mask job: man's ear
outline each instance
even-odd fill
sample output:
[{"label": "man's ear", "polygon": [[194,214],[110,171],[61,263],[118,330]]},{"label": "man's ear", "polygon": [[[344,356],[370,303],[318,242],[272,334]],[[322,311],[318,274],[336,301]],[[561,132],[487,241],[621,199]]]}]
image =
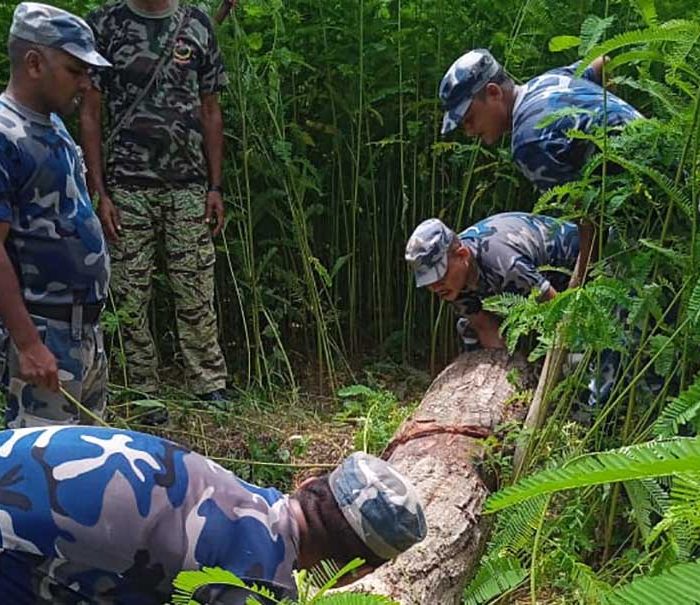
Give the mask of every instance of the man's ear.
[{"label": "man's ear", "polygon": [[24,64],[27,74],[32,78],[37,78],[41,75],[43,66],[43,58],[37,49],[29,49],[24,56]]},{"label": "man's ear", "polygon": [[298,485],[296,489],[299,490],[313,483],[314,482],[319,480],[319,476],[310,476],[305,479]]},{"label": "man's ear", "polygon": [[490,82],[485,86],[486,97],[490,100],[500,101],[504,95],[503,90],[500,85]]},{"label": "man's ear", "polygon": [[454,254],[458,256],[467,260],[471,259],[471,252],[468,247],[465,246],[461,244],[454,250]]}]

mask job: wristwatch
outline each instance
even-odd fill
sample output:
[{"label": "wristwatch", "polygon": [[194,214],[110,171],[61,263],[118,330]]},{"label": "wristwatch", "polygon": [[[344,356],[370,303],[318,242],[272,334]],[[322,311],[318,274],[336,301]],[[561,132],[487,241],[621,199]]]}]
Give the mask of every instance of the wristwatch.
[{"label": "wristwatch", "polygon": [[220,185],[209,185],[207,191],[208,192],[217,192],[223,195],[224,191],[222,186]]}]

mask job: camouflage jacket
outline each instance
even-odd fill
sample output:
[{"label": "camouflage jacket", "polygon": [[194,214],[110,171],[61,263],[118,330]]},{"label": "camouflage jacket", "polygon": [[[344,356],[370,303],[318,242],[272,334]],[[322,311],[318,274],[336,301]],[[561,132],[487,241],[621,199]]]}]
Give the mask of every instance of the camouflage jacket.
[{"label": "camouflage jacket", "polygon": [[143,187],[165,187],[191,183],[204,184],[208,176],[204,153],[201,114],[201,95],[220,91],[228,81],[211,22],[204,12],[194,6],[178,7],[174,13],[148,17],[135,13],[124,0],[101,7],[86,18],[95,33],[98,51],[114,65],[112,69],[95,71],[92,84],[103,93],[110,126],[116,126],[149,81],[162,53],[167,49],[180,17],[185,22],[160,73],[149,92],[116,135],[107,152],[106,165],[107,182],[111,185]]},{"label": "camouflage jacket", "polygon": [[[517,96],[513,110],[511,147],[514,160],[526,177],[540,190],[546,190],[554,186],[578,179],[580,170],[595,150],[594,145],[588,141],[570,138],[568,132],[575,129],[590,134],[598,127],[605,125],[619,129],[629,122],[642,117],[636,109],[610,92],[606,93],[596,80],[596,72],[589,67],[580,79],[573,77],[579,63],[575,63],[569,66],[551,70],[529,81],[517,90]],[[563,113],[545,127],[540,123],[557,112]]]},{"label": "camouflage jacket", "polygon": [[480,311],[483,298],[503,293],[513,293],[528,296],[534,287],[544,294],[551,287],[560,290],[565,289],[570,277],[564,272],[550,271],[539,271],[542,266],[559,267],[569,270],[573,269],[578,255],[579,245],[578,230],[575,224],[544,216],[517,212],[498,214],[487,218],[464,230],[459,236],[460,242],[470,250],[476,262],[479,274],[477,290],[464,290],[453,304],[457,313],[463,317]]},{"label": "camouflage jacket", "polygon": [[4,94],[0,98],[0,222],[11,223],[5,246],[18,277],[23,298],[27,301],[48,304],[70,304],[76,300],[91,303],[106,299],[110,268],[109,258],[101,226],[93,210],[84,179],[84,164],[81,151],[68,133],[61,119],[57,115],[44,116],[18,104]]},{"label": "camouflage jacket", "polygon": [[287,497],[277,491],[247,484],[214,462],[165,439],[136,432],[101,427],[55,426],[0,431],[0,593],[3,603],[54,605],[102,604],[159,605],[167,600],[176,573],[205,566],[226,568],[242,578],[271,581],[293,587],[292,570],[298,551],[298,527]]}]

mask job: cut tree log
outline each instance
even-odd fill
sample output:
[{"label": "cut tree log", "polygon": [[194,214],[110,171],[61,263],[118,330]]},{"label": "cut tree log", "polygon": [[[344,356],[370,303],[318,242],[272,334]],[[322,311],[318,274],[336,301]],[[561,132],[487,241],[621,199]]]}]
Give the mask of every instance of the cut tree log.
[{"label": "cut tree log", "polygon": [[526,362],[521,357],[509,358],[505,351],[481,350],[461,355],[434,380],[414,414],[399,430],[384,456],[413,482],[423,503],[428,529],[426,540],[343,590],[370,592],[389,596],[403,605],[452,605],[460,602],[464,585],[475,569],[489,534],[492,519],[481,515],[483,504],[493,485],[483,468],[484,449],[479,440],[494,433],[498,426],[509,420],[521,421],[525,414],[524,403],[517,403],[516,388],[507,379],[508,371],[518,368],[522,380],[532,381]]}]

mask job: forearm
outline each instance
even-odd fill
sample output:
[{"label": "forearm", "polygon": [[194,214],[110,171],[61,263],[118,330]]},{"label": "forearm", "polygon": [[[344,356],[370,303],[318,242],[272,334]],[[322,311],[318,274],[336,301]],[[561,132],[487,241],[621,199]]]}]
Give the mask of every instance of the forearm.
[{"label": "forearm", "polygon": [[481,345],[485,348],[494,348],[498,349],[505,348],[505,343],[499,332],[499,321],[493,314],[486,311],[479,311],[478,313],[468,316],[469,322],[476,334]]},{"label": "forearm", "polygon": [[101,94],[94,89],[87,93],[81,109],[80,118],[80,138],[86,161],[88,187],[92,195],[96,193],[100,198],[108,196],[104,181],[103,172],[101,118]]},{"label": "forearm", "polygon": [[2,295],[0,299],[0,317],[15,343],[20,350],[40,341],[38,333],[31,319],[21,296],[19,283],[14,269],[5,249],[4,244],[0,243],[0,291]]},{"label": "forearm", "polygon": [[204,149],[207,164],[208,180],[211,185],[221,186],[222,181],[222,172],[224,145],[224,124],[220,106],[217,100],[210,100],[203,103],[202,110]]}]

